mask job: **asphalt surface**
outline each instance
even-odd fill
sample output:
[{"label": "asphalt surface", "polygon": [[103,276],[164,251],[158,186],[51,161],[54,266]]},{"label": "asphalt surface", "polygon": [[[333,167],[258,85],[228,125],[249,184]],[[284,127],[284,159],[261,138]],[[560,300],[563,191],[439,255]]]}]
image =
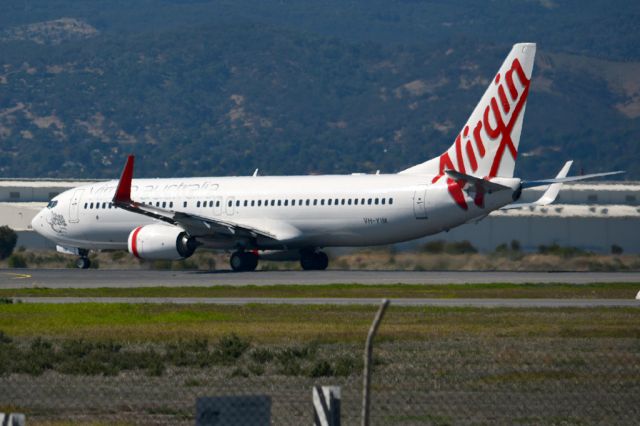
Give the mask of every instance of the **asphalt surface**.
[{"label": "asphalt surface", "polygon": [[119,288],[142,287],[172,287],[229,285],[233,286],[291,284],[309,285],[346,283],[365,284],[444,284],[487,283],[563,283],[574,284],[626,282],[640,283],[640,272],[493,272],[475,271],[467,272],[449,271],[441,272],[427,271],[342,271],[338,270],[318,271],[264,271],[237,273],[226,271],[205,272],[199,271],[104,270],[47,269],[1,269],[0,274],[0,288],[44,287],[49,288],[91,288],[110,287]]},{"label": "asphalt surface", "polygon": [[[228,298],[152,298],[111,297],[99,298],[75,297],[21,297],[13,299],[25,303],[44,303],[63,304],[86,303],[126,303],[130,304],[141,303],[168,304],[209,304],[232,305],[244,305],[253,303],[268,304],[309,305],[377,305],[381,304],[381,299],[369,298]],[[452,307],[484,307],[491,308],[500,307],[523,308],[550,308],[573,307],[585,308],[590,307],[633,307],[640,308],[640,300],[606,299],[469,299],[465,298],[453,299],[424,299],[392,298],[391,304],[397,306],[429,306]]]}]

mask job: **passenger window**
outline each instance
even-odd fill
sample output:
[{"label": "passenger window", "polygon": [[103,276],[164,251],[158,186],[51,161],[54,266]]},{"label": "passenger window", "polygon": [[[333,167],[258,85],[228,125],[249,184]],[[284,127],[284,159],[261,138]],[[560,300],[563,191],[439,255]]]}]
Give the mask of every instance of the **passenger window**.
[{"label": "passenger window", "polygon": [[381,199],[381,204],[384,205],[385,205],[386,199],[384,198]]},{"label": "passenger window", "polygon": [[352,199],[348,199],[348,205],[352,205]]},{"label": "passenger window", "polygon": [[209,207],[213,207],[214,202],[212,201],[214,200],[210,200],[209,203]]},{"label": "passenger window", "polygon": [[239,207],[240,205],[240,200],[237,200],[236,203],[236,207]]},{"label": "passenger window", "polygon": [[260,200],[257,201],[257,206],[260,207],[262,203],[262,201]]},{"label": "passenger window", "polygon": [[358,201],[360,201],[356,198],[355,200],[354,198],[354,204],[357,205],[358,205]]},{"label": "passenger window", "polygon": [[277,200],[277,205],[280,206],[281,206],[282,203],[281,200]]},{"label": "passenger window", "polygon": [[217,200],[215,205],[216,207],[220,207],[220,200]]},{"label": "passenger window", "polygon": [[85,203],[84,205],[84,209],[87,209],[88,205],[88,203]]},{"label": "passenger window", "polygon": [[255,205],[255,200],[251,200],[251,207],[254,207]]},{"label": "passenger window", "polygon": [[170,208],[173,208],[173,202],[170,202],[169,205]]},{"label": "passenger window", "polygon": [[367,201],[368,205],[371,205],[372,204],[372,200],[370,197]]},{"label": "passenger window", "polygon": [[313,201],[313,205],[316,206],[318,201],[319,200],[315,199]]},{"label": "passenger window", "polygon": [[393,204],[393,198],[389,198],[389,205]]},{"label": "passenger window", "polygon": [[345,205],[346,200],[344,199],[341,200],[341,205]]},{"label": "passenger window", "polygon": [[294,199],[291,200],[291,205],[294,206],[296,205],[296,200]]},{"label": "passenger window", "polygon": [[308,198],[306,201],[306,206],[309,206],[310,205],[310,201]]},{"label": "passenger window", "polygon": [[183,207],[186,208],[187,206],[187,201],[184,201],[183,203]]},{"label": "passenger window", "polygon": [[197,201],[196,206],[196,207],[200,207],[200,201]]},{"label": "passenger window", "polygon": [[375,205],[378,205],[379,203],[379,199],[377,198],[376,197],[374,201]]},{"label": "passenger window", "polygon": [[247,207],[248,205],[248,200],[244,200],[244,207]]},{"label": "passenger window", "polygon": [[162,203],[162,207],[165,208],[166,208],[166,201],[163,201]]},{"label": "passenger window", "polygon": [[361,205],[364,205],[365,204],[365,200],[363,197],[361,200]]},{"label": "passenger window", "polygon": [[284,201],[284,206],[288,206],[288,201],[286,198]]},{"label": "passenger window", "polygon": [[228,207],[232,207],[233,202],[230,200],[228,202]]},{"label": "passenger window", "polygon": [[322,198],[320,202],[322,206],[323,205],[325,204],[325,200],[323,199]]},{"label": "passenger window", "polygon": [[271,201],[270,205],[273,206],[275,206],[275,200],[271,200]]},{"label": "passenger window", "polygon": [[328,205],[332,205],[332,199],[328,199],[327,202]]}]

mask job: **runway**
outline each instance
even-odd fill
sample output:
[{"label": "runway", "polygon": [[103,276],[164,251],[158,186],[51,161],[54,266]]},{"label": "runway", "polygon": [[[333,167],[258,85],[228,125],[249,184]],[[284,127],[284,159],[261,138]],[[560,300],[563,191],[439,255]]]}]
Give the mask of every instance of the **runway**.
[{"label": "runway", "polygon": [[[377,305],[381,304],[381,299],[369,298],[253,298],[165,298],[159,297],[155,298],[111,297],[97,298],[75,297],[20,297],[13,300],[23,303],[39,303],[62,304],[89,303],[164,304],[208,304],[231,305],[263,304],[310,305]],[[627,300],[619,299],[472,299],[466,298],[450,299],[404,298],[391,298],[391,306],[471,307],[495,308],[499,307],[520,308],[568,308],[617,307],[629,307],[640,308],[640,301],[631,299]]]},{"label": "runway", "polygon": [[640,283],[640,272],[527,272],[463,271],[348,271],[337,270],[317,271],[262,271],[238,273],[227,271],[171,271],[123,270],[29,269],[1,269],[0,274],[0,288],[17,288],[34,287],[57,288],[99,288],[104,287],[121,288],[144,287],[171,287],[228,285],[232,286],[293,284],[304,285],[337,284],[428,284],[533,283],[566,283],[570,284],[607,283]]}]

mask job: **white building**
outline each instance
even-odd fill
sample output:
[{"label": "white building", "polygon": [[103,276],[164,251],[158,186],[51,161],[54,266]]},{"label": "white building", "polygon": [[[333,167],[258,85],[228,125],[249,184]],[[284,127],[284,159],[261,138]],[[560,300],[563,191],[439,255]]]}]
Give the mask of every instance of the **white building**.
[{"label": "white building", "polygon": [[[611,183],[567,184],[561,191],[556,204],[550,206],[495,212],[478,223],[471,223],[431,237],[406,244],[410,246],[429,240],[461,241],[468,240],[481,251],[491,251],[501,244],[517,240],[524,250],[535,251],[541,245],[557,244],[563,246],[572,246],[596,252],[609,253],[613,244],[619,246],[627,253],[640,253],[640,182],[632,183]],[[49,200],[60,192],[90,182],[75,180],[27,180],[15,179],[0,181],[0,225],[7,225],[17,231],[19,237],[18,245],[30,248],[53,248],[53,244],[47,241],[30,229],[30,221],[40,209],[44,208]],[[539,198],[544,189],[536,188],[525,191],[522,202]]]}]

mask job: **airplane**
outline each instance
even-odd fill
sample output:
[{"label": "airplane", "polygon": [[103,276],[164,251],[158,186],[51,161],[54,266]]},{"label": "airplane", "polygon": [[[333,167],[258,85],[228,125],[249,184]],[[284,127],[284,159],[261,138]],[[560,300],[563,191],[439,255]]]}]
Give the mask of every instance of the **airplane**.
[{"label": "airplane", "polygon": [[[554,201],[563,183],[623,173],[613,172],[567,177],[571,162],[567,162],[555,178],[529,181],[513,177],[527,100],[530,88],[536,47],[535,43],[517,43],[512,49],[453,143],[442,155],[394,174],[366,174],[274,177],[254,175],[243,177],[209,177],[150,179],[134,179],[134,156],[128,157],[119,180],[89,184],[69,190],[53,198],[33,219],[31,228],[56,243],[59,252],[78,256],[77,267],[84,269],[90,267],[89,250],[126,249],[137,258],[156,260],[175,260],[189,258],[199,247],[232,250],[230,265],[234,271],[255,271],[260,259],[279,253],[298,257],[303,270],[322,270],[327,268],[329,260],[323,248],[342,246],[365,246],[391,244],[435,234],[469,222],[481,220],[495,210],[547,205]],[[549,186],[541,198],[531,203],[518,203],[523,190],[537,186]]]}]

